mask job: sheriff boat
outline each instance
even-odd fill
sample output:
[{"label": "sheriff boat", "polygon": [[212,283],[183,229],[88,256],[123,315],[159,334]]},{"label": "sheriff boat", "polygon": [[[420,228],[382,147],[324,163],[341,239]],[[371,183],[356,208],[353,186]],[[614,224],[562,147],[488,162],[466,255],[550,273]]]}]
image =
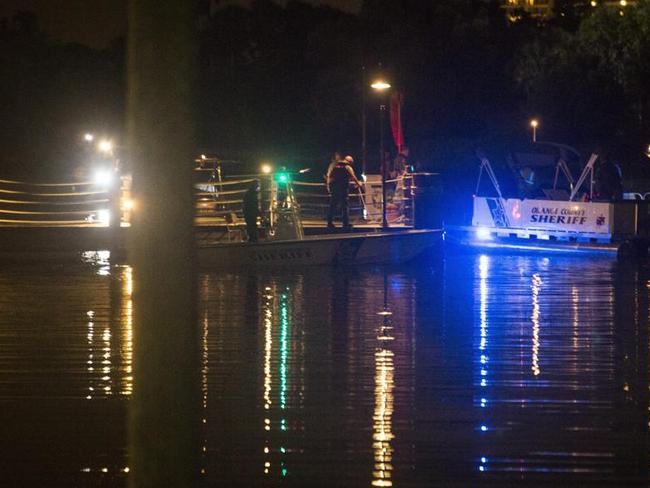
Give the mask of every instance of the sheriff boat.
[{"label": "sheriff boat", "polygon": [[[579,254],[630,255],[647,256],[650,233],[650,208],[647,201],[630,200],[612,201],[594,201],[594,167],[599,155],[592,154],[577,181],[574,181],[566,157],[561,155],[555,158],[516,158],[510,161],[510,169],[520,176],[524,186],[532,184],[533,175],[552,165],[554,169],[553,186],[548,188],[540,188],[542,195],[529,198],[505,198],[490,161],[483,155],[478,155],[481,162],[474,200],[471,226],[445,226],[445,239],[448,243],[483,250],[528,251]],[[483,175],[488,175],[492,187],[484,194],[479,194]],[[568,185],[563,188],[559,184],[560,176],[564,176]],[[563,150],[569,146],[554,145]]]}]

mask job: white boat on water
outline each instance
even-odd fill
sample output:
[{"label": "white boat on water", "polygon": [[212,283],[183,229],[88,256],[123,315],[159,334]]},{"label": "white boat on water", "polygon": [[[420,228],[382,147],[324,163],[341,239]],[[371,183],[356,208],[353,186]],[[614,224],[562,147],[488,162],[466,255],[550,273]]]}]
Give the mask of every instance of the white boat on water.
[{"label": "white boat on water", "polygon": [[413,259],[436,246],[441,241],[441,232],[434,230],[400,230],[388,232],[354,233],[331,235],[308,236],[301,239],[273,240],[255,243],[239,242],[208,245],[199,245],[198,252],[199,263],[210,266],[226,267],[255,266],[297,266],[318,265],[403,263]]},{"label": "white boat on water", "polygon": [[[490,162],[486,157],[482,157],[476,194],[473,198],[472,222],[470,226],[445,226],[445,239],[448,243],[484,250],[523,251],[535,251],[578,254],[606,254],[615,256],[620,254],[647,255],[650,238],[650,207],[647,201],[593,201],[594,191],[594,168],[598,155],[592,154],[579,179],[574,183],[570,171],[562,158],[556,160],[553,188],[545,189],[543,198],[508,198],[504,197]],[[478,195],[482,173],[487,174],[492,184],[493,191],[491,196]],[[560,172],[564,174],[568,182],[568,189],[559,189],[557,185]]]},{"label": "white boat on water", "polygon": [[308,236],[304,235],[299,209],[290,179],[285,176],[280,181],[272,180],[271,196],[268,212],[266,239],[255,242],[245,242],[243,232],[238,232],[236,242],[211,239],[209,234],[198,239],[198,260],[201,265],[220,267],[234,267],[251,266],[256,267],[365,264],[404,263],[439,245],[442,240],[442,230],[399,229],[390,229],[374,232],[350,232]]}]

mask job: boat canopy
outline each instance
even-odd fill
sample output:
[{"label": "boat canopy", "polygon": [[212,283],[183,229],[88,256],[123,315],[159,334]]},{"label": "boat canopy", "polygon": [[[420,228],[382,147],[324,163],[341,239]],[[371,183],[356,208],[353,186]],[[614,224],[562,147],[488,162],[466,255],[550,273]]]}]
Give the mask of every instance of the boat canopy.
[{"label": "boat canopy", "polygon": [[[501,184],[501,189],[494,188],[499,196],[523,198],[544,198],[558,200],[568,200],[573,190],[577,177],[582,171],[582,166],[580,153],[569,145],[548,142],[538,142],[514,148],[508,152],[501,170],[496,167],[491,172],[490,178],[494,187],[498,186],[495,182],[498,173],[498,179]],[[482,193],[486,190],[491,193],[489,189],[483,187],[481,192],[480,178],[483,171],[487,170],[484,156],[478,156],[482,161],[477,187],[476,194]]]}]

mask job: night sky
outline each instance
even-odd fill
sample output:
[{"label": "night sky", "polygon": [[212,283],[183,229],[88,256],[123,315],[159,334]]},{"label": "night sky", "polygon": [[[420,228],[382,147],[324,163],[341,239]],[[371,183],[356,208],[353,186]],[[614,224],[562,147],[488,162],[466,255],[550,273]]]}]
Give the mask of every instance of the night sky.
[{"label": "night sky", "polygon": [[[126,31],[127,19],[126,10],[127,0],[95,0],[91,1],[83,0],[3,0],[0,4],[0,17],[10,16],[19,11],[32,11],[37,14],[41,27],[53,38],[57,40],[78,42],[96,48],[104,48],[114,39]],[[324,4],[350,12],[358,11],[363,0],[303,0],[307,3],[318,4]],[[219,1],[212,0],[215,5],[228,3],[233,4],[248,5],[251,0],[233,0]],[[286,0],[275,0],[280,4],[286,4]]]}]

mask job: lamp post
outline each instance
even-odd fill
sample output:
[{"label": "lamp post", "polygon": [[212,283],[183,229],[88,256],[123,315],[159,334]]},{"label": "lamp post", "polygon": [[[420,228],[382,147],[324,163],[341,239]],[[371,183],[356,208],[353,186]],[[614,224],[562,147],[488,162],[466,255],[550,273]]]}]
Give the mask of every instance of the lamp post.
[{"label": "lamp post", "polygon": [[[379,106],[380,112],[379,114],[380,118],[379,122],[380,140],[380,157],[382,188],[382,228],[384,229],[388,228],[386,201],[386,165],[384,159],[384,119],[386,108],[383,98]],[[387,81],[379,79],[372,83],[371,86],[373,89],[381,94],[391,88],[391,86]]]},{"label": "lamp post", "polygon": [[532,129],[532,141],[535,142],[536,142],[536,131],[539,124],[538,120],[537,119],[533,119],[530,121],[530,125]]}]

